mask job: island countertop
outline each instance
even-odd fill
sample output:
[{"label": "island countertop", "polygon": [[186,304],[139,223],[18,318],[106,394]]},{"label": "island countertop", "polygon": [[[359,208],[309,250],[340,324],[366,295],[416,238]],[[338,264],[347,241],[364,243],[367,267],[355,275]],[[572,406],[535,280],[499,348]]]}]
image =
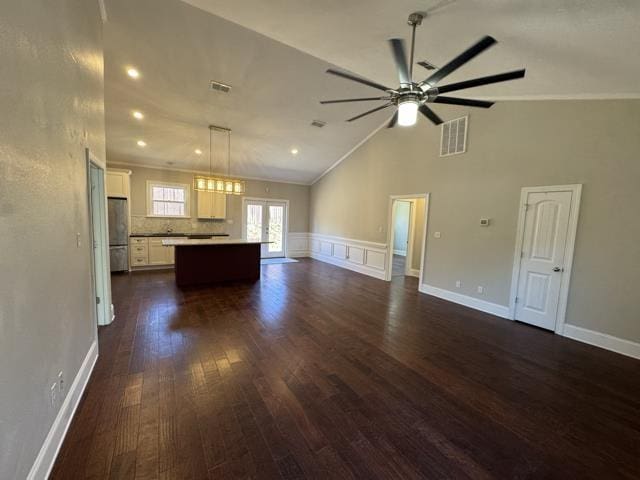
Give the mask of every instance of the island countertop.
[{"label": "island countertop", "polygon": [[172,246],[176,247],[185,246],[199,246],[222,245],[240,245],[263,244],[272,243],[265,241],[259,242],[246,240],[237,238],[214,238],[207,239],[191,239],[183,238],[162,240],[162,246]]}]

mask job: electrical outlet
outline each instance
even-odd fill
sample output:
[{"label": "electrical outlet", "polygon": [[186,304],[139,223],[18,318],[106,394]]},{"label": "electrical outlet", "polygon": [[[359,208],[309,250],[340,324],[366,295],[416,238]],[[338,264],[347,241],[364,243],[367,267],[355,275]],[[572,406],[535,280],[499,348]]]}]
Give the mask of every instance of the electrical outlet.
[{"label": "electrical outlet", "polygon": [[57,387],[56,383],[53,383],[50,388],[50,404],[52,408],[55,408],[57,403]]},{"label": "electrical outlet", "polygon": [[460,288],[461,286],[461,281],[459,280],[458,279],[455,283],[456,288]]},{"label": "electrical outlet", "polygon": [[63,371],[60,371],[58,374],[58,391],[59,391],[61,395],[61,397],[64,392],[65,388],[64,377]]},{"label": "electrical outlet", "polygon": [[477,289],[477,293],[482,294],[483,294],[484,289],[483,286],[478,286]]},{"label": "electrical outlet", "polygon": [[80,248],[81,246],[81,233],[79,232],[76,233],[76,238],[77,248]]}]

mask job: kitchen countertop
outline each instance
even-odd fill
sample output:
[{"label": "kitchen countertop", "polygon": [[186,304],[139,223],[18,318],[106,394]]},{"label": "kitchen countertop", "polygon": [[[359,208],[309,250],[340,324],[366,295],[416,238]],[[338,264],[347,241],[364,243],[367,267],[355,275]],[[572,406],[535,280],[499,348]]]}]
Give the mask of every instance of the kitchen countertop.
[{"label": "kitchen countertop", "polygon": [[173,232],[168,233],[133,233],[128,236],[133,237],[179,237],[198,236],[227,237],[229,236],[229,234],[223,233],[199,233],[195,232],[191,233]]},{"label": "kitchen countertop", "polygon": [[233,238],[212,238],[210,239],[169,239],[161,241],[163,246],[195,246],[218,245],[235,245],[266,244],[272,242],[260,242],[248,241],[243,239]]}]

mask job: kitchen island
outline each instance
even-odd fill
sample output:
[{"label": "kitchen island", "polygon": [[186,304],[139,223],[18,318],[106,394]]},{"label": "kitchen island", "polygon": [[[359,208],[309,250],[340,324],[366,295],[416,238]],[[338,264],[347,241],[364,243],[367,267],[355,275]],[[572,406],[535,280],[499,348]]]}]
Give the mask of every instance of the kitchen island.
[{"label": "kitchen island", "polygon": [[245,280],[254,281],[260,278],[261,244],[266,242],[252,242],[241,239],[222,238],[200,239],[163,239],[162,244],[166,247],[175,247],[175,272],[176,284],[181,287],[228,281],[238,281]]}]

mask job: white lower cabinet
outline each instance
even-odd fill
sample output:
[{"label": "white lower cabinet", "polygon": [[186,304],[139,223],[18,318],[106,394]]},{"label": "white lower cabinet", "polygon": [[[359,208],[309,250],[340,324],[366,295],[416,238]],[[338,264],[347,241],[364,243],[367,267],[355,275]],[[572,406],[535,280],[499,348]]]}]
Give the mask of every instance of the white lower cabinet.
[{"label": "white lower cabinet", "polygon": [[175,256],[174,247],[166,247],[162,245],[163,240],[174,239],[169,237],[156,237],[152,238],[144,237],[132,237],[130,240],[130,246],[131,266],[136,267],[173,265],[175,262]]}]

